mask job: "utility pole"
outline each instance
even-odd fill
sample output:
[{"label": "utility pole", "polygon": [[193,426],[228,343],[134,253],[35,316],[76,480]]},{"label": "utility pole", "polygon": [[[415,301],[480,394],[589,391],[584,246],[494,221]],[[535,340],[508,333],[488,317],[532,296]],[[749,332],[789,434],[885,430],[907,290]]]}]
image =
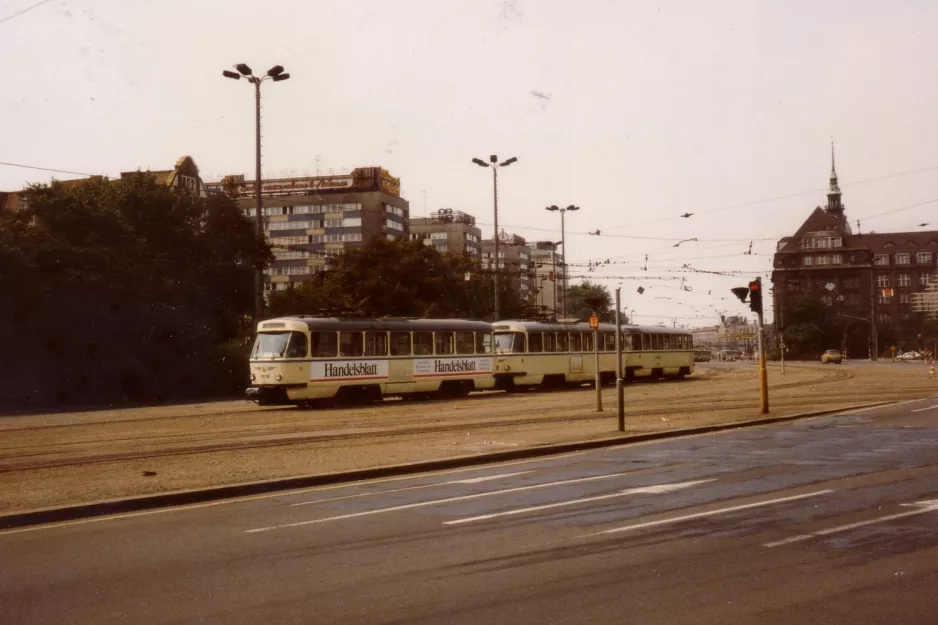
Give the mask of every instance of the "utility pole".
[{"label": "utility pole", "polygon": [[872,259],[870,267],[870,286],[871,290],[870,297],[870,314],[871,332],[872,350],[870,360],[874,362],[879,360],[878,339],[875,321],[875,303],[876,297],[875,274],[875,259]]},{"label": "utility pole", "polygon": [[618,431],[624,432],[624,397],[623,364],[621,320],[621,310],[620,295],[621,287],[615,288],[615,298],[616,312],[615,316],[616,330],[616,364],[617,376],[616,383]]},{"label": "utility pole", "polygon": [[498,214],[498,190],[497,173],[499,168],[508,166],[517,161],[519,159],[512,157],[498,164],[498,156],[497,155],[490,155],[490,163],[477,158],[473,158],[472,162],[482,167],[488,167],[492,169],[493,175],[494,215],[494,309],[494,320],[499,321],[501,309],[500,302],[500,282],[499,278],[500,270],[499,247]]}]

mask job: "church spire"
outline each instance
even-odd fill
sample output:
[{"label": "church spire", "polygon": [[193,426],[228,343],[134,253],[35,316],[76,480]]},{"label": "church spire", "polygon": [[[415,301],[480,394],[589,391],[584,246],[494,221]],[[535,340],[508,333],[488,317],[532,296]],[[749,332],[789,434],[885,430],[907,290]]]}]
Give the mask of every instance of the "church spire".
[{"label": "church spire", "polygon": [[843,208],[841,201],[841,191],[838,184],[838,179],[835,166],[835,159],[834,144],[832,139],[831,144],[831,171],[829,181],[829,189],[827,194],[828,200],[827,211],[830,213],[836,212],[842,214]]}]

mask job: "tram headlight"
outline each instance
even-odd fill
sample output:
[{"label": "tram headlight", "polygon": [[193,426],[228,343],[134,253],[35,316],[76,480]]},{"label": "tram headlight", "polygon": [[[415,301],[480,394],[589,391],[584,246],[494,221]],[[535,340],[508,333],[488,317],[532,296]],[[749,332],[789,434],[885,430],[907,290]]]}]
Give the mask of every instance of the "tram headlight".
[{"label": "tram headlight", "polygon": [[250,376],[250,378],[252,382],[256,380],[256,377],[255,373],[252,372]]},{"label": "tram headlight", "polygon": [[510,371],[511,368],[510,365],[505,365],[504,369],[505,369],[506,372]]},{"label": "tram headlight", "polygon": [[279,373],[277,373],[275,377],[275,380],[279,382],[280,381],[282,380],[282,375]]}]

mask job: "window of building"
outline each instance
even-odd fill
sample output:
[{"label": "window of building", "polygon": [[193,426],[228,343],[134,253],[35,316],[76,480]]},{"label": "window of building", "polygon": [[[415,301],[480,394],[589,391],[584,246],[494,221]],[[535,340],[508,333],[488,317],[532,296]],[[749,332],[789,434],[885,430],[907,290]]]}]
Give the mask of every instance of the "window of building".
[{"label": "window of building", "polygon": [[910,264],[910,253],[896,253],[895,256],[895,265],[906,265]]},{"label": "window of building", "polygon": [[842,287],[845,289],[859,289],[859,278],[846,278],[842,280]]},{"label": "window of building", "polygon": [[811,256],[804,256],[803,259],[803,265],[806,266],[812,266],[814,263],[814,258]]},{"label": "window of building", "polygon": [[930,274],[926,273],[921,273],[919,276],[919,285],[922,286],[928,286],[930,281]]},{"label": "window of building", "polygon": [[909,293],[907,292],[901,292],[899,295],[899,302],[902,304],[908,304],[909,302]]},{"label": "window of building", "polygon": [[328,219],[324,220],[323,225],[327,228],[350,227],[361,227],[362,221],[360,217],[347,217],[340,219]]},{"label": "window of building", "polygon": [[845,299],[847,304],[852,306],[856,306],[861,304],[861,295],[853,293],[851,294],[846,294]]},{"label": "window of building", "polygon": [[891,321],[891,317],[889,313],[880,313],[878,316],[880,324],[881,323],[886,324],[890,322]]},{"label": "window of building", "polygon": [[909,274],[902,273],[898,275],[898,286],[902,287],[906,287],[910,286],[911,282]]},{"label": "window of building", "polygon": [[831,295],[822,295],[820,299],[825,305],[830,306],[833,304],[833,299]]},{"label": "window of building", "polygon": [[429,238],[433,240],[444,240],[448,239],[448,233],[444,232],[431,232]]},{"label": "window of building", "polygon": [[816,265],[826,265],[830,264],[830,256],[824,255],[821,255],[817,256],[815,261]]},{"label": "window of building", "polygon": [[448,245],[444,243],[442,244],[437,244],[434,246],[437,252],[442,253],[446,253],[448,250]]},{"label": "window of building", "polygon": [[889,274],[880,274],[876,276],[876,283],[877,287],[889,287]]},{"label": "window of building", "polygon": [[796,278],[791,278],[787,280],[786,287],[789,292],[799,292],[803,290],[803,284],[801,280]]},{"label": "window of building", "polygon": [[932,261],[932,252],[918,252],[916,255],[916,262],[919,264],[930,264]]},{"label": "window of building", "polygon": [[874,264],[878,266],[889,266],[889,254],[875,254],[874,257]]},{"label": "window of building", "polygon": [[405,210],[402,208],[390,205],[391,204],[384,204],[384,209],[387,213],[403,217],[405,214]]},{"label": "window of building", "polygon": [[833,254],[831,258],[831,264],[838,264],[836,265],[842,264],[842,255],[840,254]]},{"label": "window of building", "polygon": [[403,231],[404,227],[402,223],[389,219],[385,219],[385,223],[388,228],[394,230]]}]

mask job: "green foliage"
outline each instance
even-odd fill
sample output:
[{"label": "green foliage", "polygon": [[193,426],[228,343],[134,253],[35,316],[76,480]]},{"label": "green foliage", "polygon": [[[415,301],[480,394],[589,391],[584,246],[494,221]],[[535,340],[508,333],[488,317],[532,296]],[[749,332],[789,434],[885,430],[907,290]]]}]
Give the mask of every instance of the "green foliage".
[{"label": "green foliage", "polygon": [[[597,310],[601,322],[612,324],[615,320],[615,307],[613,297],[605,286],[592,283],[584,280],[581,284],[569,287],[567,293],[567,317],[577,319],[583,322],[588,321],[594,310],[587,300],[598,299],[602,302]],[[627,317],[624,312],[620,314],[621,323],[628,323]]]},{"label": "green foliage", "polygon": [[[342,311],[371,316],[384,316],[491,319],[494,307],[494,287],[492,274],[482,271],[470,257],[441,253],[419,241],[393,241],[385,239],[376,239],[357,249],[352,249],[337,258],[329,270],[318,275],[305,287],[271,293],[269,314],[273,316],[325,313],[332,311]],[[518,294],[511,287],[507,272],[500,281],[502,319],[523,315],[524,307]]]},{"label": "green foliage", "polygon": [[249,334],[254,268],[266,265],[270,251],[229,197],[201,198],[157,183],[152,176],[141,174],[117,181],[91,181],[76,185],[37,185],[25,192],[26,209],[0,216],[0,315],[0,344],[17,358],[0,358],[0,404],[105,403],[123,400],[149,400],[222,393],[243,386],[244,370],[234,379],[218,349],[236,336]]}]

